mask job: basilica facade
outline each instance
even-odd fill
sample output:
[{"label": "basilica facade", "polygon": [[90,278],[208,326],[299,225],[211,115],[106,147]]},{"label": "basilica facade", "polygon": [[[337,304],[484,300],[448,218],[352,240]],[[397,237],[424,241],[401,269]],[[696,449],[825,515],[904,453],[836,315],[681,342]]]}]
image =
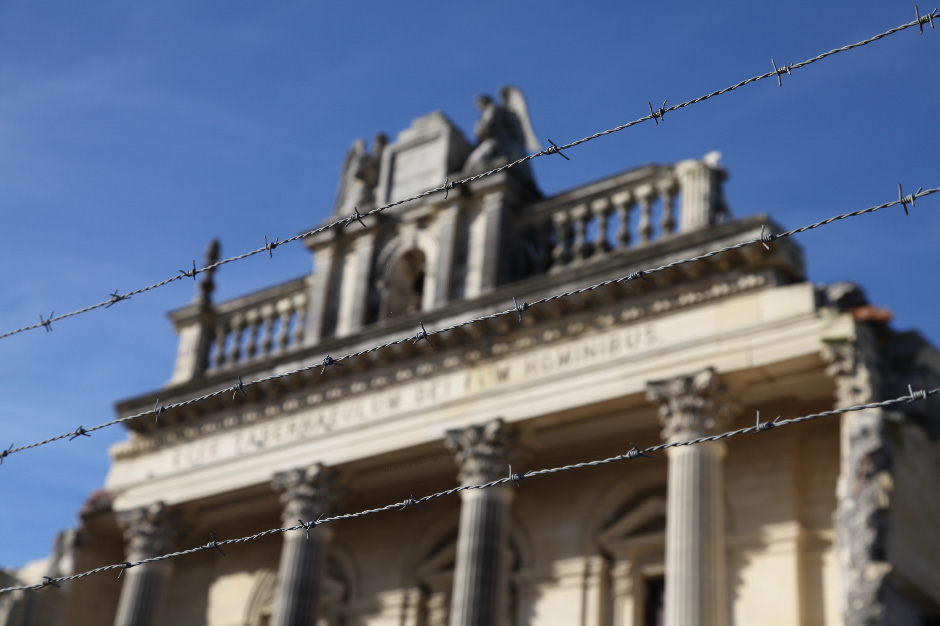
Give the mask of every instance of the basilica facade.
[{"label": "basilica facade", "polygon": [[[641,271],[780,230],[765,214],[734,218],[722,194],[726,174],[716,154],[671,164],[644,165],[546,198],[526,162],[358,219],[370,210],[508,163],[538,146],[521,92],[505,87],[496,98],[482,98],[473,142],[439,112],[420,117],[394,138],[355,143],[347,154],[333,216],[348,222],[303,239],[313,257],[313,273],[227,302],[213,302],[213,275],[207,272],[192,303],[170,315],[180,346],[169,384],[116,405],[121,416],[315,364],[319,366],[127,423],[128,438],[113,448],[106,488],[87,500],[77,528],[61,535],[49,560],[18,576],[64,575],[283,527],[305,527],[134,567],[4,599],[6,624],[446,626],[606,626],[764,624],[935,624],[940,617],[940,489],[940,412],[935,400],[844,413],[801,424],[635,457],[629,450],[717,434],[780,416],[793,417],[895,397],[940,383],[940,355],[916,333],[897,333],[856,284],[812,285],[805,278],[802,250],[792,238],[748,246],[644,276]],[[511,476],[517,479],[488,489],[472,489],[406,506],[423,495]],[[528,478],[524,472],[620,456],[621,461]],[[375,509],[395,502],[401,508],[317,525],[318,518]],[[574,295],[528,304],[592,284],[630,277]],[[512,314],[459,324],[512,308]]]}]

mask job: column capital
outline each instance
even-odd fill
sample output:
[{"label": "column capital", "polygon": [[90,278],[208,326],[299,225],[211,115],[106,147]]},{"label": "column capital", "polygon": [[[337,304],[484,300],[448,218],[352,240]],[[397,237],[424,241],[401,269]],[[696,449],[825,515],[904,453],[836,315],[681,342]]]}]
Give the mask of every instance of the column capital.
[{"label": "column capital", "polygon": [[169,509],[163,502],[157,502],[150,505],[117,513],[117,522],[122,529],[124,538],[126,542],[126,554],[130,562],[154,557],[172,551],[172,542],[177,533],[173,526],[174,518]]},{"label": "column capital", "polygon": [[336,471],[318,462],[308,467],[294,469],[276,473],[272,480],[273,487],[280,495],[280,501],[283,507],[282,520],[285,526],[295,526],[298,520],[312,521],[323,515],[330,515],[334,513],[339,496],[339,481]]},{"label": "column capital", "polygon": [[859,335],[853,339],[824,340],[821,354],[827,364],[826,373],[836,382],[835,399],[837,406],[844,407],[881,400],[882,377],[878,367],[879,358],[873,344],[873,338],[859,329]]},{"label": "column capital", "polygon": [[682,441],[717,434],[725,424],[729,412],[726,386],[719,379],[713,368],[707,368],[696,373],[678,376],[670,379],[647,383],[647,399],[659,405],[660,421],[663,427],[662,438],[669,442]]},{"label": "column capital", "polygon": [[445,438],[445,445],[454,455],[459,468],[458,479],[463,485],[482,484],[508,475],[508,466],[519,459],[517,447],[518,441],[518,432],[516,428],[506,424],[500,417],[486,423],[447,431]]}]

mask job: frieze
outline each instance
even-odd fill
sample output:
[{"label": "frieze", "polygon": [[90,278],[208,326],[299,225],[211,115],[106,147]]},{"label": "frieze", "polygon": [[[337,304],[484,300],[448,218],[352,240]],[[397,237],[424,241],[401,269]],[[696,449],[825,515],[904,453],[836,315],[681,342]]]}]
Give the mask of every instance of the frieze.
[{"label": "frieze", "polygon": [[287,396],[279,400],[268,400],[265,407],[249,406],[163,432],[145,435],[134,433],[130,440],[112,447],[112,458],[120,460],[171,448],[174,469],[202,465],[230,455],[243,454],[299,438],[318,436],[460,399],[498,387],[547,378],[559,373],[593,367],[599,363],[662,347],[664,339],[657,330],[657,322],[636,323],[646,317],[763,286],[767,279],[759,275],[749,275],[705,289],[652,300],[615,311],[606,310],[593,316],[517,337],[496,338],[487,345],[473,348],[459,356],[452,354],[377,373],[365,379],[342,381],[326,389]]}]

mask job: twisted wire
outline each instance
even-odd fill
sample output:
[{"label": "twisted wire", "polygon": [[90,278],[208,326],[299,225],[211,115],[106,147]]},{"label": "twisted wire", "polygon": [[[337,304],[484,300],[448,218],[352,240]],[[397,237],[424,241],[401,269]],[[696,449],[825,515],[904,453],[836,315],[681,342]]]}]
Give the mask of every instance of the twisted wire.
[{"label": "twisted wire", "polygon": [[536,158],[559,153],[562,151],[651,120],[657,123],[668,112],[675,111],[733,91],[746,85],[772,77],[779,78],[782,72],[788,73],[839,53],[859,48],[914,26],[921,27],[927,21],[940,16],[936,9],[931,13],[893,28],[858,42],[833,49],[801,62],[778,69],[774,63],[774,70],[741,81],[730,86],[669,107],[662,107],[655,112],[650,104],[650,114],[621,125],[595,133],[561,146],[552,143],[549,148],[475,175],[453,181],[446,179],[442,186],[431,188],[413,196],[377,207],[365,213],[360,213],[357,207],[353,216],[341,218],[281,241],[268,242],[265,236],[265,246],[201,267],[186,271],[156,283],[120,295],[114,292],[110,299],[73,311],[45,319],[40,316],[40,322],[22,327],[0,334],[1,340],[23,332],[43,328],[51,331],[51,323],[102,308],[107,308],[120,301],[156,289],[185,278],[191,278],[224,265],[266,252],[270,255],[274,248],[291,243],[340,226],[347,226],[354,220],[362,223],[361,219],[442,191],[446,194],[457,185],[463,185],[501,172]]},{"label": "twisted wire", "polygon": [[110,570],[123,570],[143,564],[152,563],[208,550],[219,550],[223,546],[253,541],[272,534],[301,530],[308,531],[312,527],[343,520],[357,518],[382,512],[417,507],[423,502],[473,489],[485,489],[508,483],[519,484],[523,479],[609,464],[649,456],[653,453],[675,447],[696,445],[706,442],[716,441],[748,433],[758,433],[793,424],[798,424],[829,416],[869,409],[883,408],[902,403],[908,403],[940,393],[940,388],[913,391],[909,387],[909,394],[882,401],[855,405],[783,420],[777,419],[768,427],[758,421],[756,425],[690,440],[661,444],[641,449],[634,447],[626,453],[617,456],[526,472],[524,475],[512,474],[511,467],[506,477],[480,484],[460,486],[418,498],[410,497],[405,501],[352,513],[342,514],[307,522],[300,521],[298,525],[269,529],[243,537],[218,541],[210,534],[212,541],[204,545],[136,561],[107,565],[76,574],[58,577],[44,577],[44,582],[36,585],[13,586],[0,589],[0,594],[15,591],[37,590],[57,583],[79,579]]},{"label": "twisted wire", "polygon": [[768,242],[792,236],[830,224],[834,222],[871,213],[939,192],[939,187],[920,191],[913,194],[875,206],[838,215],[807,225],[777,234],[767,235],[762,232],[760,236],[706,252],[696,256],[679,259],[651,268],[635,271],[623,276],[594,283],[590,285],[543,297],[521,306],[514,301],[515,307],[460,321],[434,330],[426,330],[423,323],[416,334],[392,340],[335,358],[327,355],[322,361],[249,381],[244,383],[239,375],[237,383],[178,403],[155,406],[150,410],[112,420],[86,429],[82,427],[41,441],[0,451],[0,462],[9,455],[48,444],[66,438],[73,439],[107,427],[152,415],[157,416],[170,409],[183,407],[232,392],[234,398],[240,392],[244,394],[245,388],[320,368],[322,374],[328,366],[339,365],[344,361],[411,341],[415,342],[426,340],[431,336],[451,331],[465,326],[514,314],[521,316],[522,312],[534,306],[573,296],[617,283],[623,283],[639,279],[681,265],[701,261],[729,251],[756,244],[767,246]]}]

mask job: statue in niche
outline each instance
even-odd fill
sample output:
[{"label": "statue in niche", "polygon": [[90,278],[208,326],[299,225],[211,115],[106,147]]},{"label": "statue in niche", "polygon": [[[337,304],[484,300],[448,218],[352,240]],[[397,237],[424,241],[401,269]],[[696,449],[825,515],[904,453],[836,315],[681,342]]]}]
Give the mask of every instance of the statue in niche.
[{"label": "statue in niche", "polygon": [[[496,160],[502,158],[512,162],[527,155],[527,151],[538,152],[541,148],[531,124],[525,99],[521,91],[511,86],[502,86],[499,92],[501,102],[497,103],[489,95],[483,94],[476,99],[476,107],[481,113],[474,129],[478,143],[467,159],[464,169],[469,172],[482,171],[492,166]],[[527,162],[512,169],[531,179],[531,173]]]},{"label": "statue in niche", "polygon": [[355,208],[373,204],[375,200],[375,190],[378,183],[382,154],[388,142],[387,136],[380,132],[374,138],[371,152],[366,150],[365,142],[361,139],[357,139],[349,149],[344,162],[334,210],[334,214],[343,214],[352,213]]}]

